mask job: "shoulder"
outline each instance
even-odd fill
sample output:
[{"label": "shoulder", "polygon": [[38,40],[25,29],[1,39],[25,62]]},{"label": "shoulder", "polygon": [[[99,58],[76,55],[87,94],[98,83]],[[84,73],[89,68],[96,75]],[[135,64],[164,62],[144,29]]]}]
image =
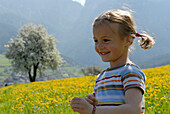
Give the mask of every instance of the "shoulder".
[{"label": "shoulder", "polygon": [[141,68],[138,66],[134,64],[127,64],[124,69],[123,74],[122,72],[122,77],[121,77],[123,81],[125,78],[132,77],[135,76],[133,77],[138,77],[143,80],[146,81],[146,77]]},{"label": "shoulder", "polygon": [[96,82],[102,78],[105,74],[105,70],[103,71],[99,74],[97,75]]},{"label": "shoulder", "polygon": [[139,67],[135,65],[131,64],[127,65],[126,65],[121,77],[121,81],[124,87],[124,91],[128,90],[130,88],[139,88],[141,91],[143,95],[145,90],[145,85],[146,79],[145,75]]}]

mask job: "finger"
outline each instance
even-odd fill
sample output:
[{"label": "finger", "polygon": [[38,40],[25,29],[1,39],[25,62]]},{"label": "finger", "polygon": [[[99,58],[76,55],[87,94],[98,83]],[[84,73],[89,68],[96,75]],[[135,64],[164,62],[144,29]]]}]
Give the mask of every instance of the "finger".
[{"label": "finger", "polygon": [[69,104],[72,106],[75,105],[79,105],[81,103],[73,101]]},{"label": "finger", "polygon": [[95,95],[90,94],[86,96],[95,103],[93,103],[94,105],[98,104],[98,100],[93,96]]},{"label": "finger", "polygon": [[88,98],[89,97],[84,97],[86,98],[84,99],[92,105],[94,105],[94,101]]},{"label": "finger", "polygon": [[79,104],[71,104],[71,108],[73,109],[74,108],[79,108]]},{"label": "finger", "polygon": [[89,94],[88,93],[87,97],[90,97],[95,95]]},{"label": "finger", "polygon": [[80,103],[82,99],[77,97],[75,97],[71,100],[71,104],[74,103]]},{"label": "finger", "polygon": [[94,102],[96,99],[94,95],[90,94],[86,96],[88,97],[88,98]]},{"label": "finger", "polygon": [[95,98],[95,105],[99,104],[98,103],[98,99]]},{"label": "finger", "polygon": [[94,101],[95,99],[96,98],[92,95],[88,95],[88,98]]},{"label": "finger", "polygon": [[80,109],[78,108],[73,108],[74,113],[75,112],[79,112],[80,114]]}]

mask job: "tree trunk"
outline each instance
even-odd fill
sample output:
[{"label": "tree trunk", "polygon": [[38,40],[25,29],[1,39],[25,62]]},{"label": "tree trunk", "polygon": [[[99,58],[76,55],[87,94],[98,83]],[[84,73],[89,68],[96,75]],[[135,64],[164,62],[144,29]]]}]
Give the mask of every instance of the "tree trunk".
[{"label": "tree trunk", "polygon": [[31,67],[30,70],[28,72],[29,77],[30,81],[30,82],[34,82],[33,81],[31,73]]},{"label": "tree trunk", "polygon": [[39,63],[35,64],[37,65],[34,64],[33,67],[33,75],[32,77],[31,72],[32,66],[28,72],[29,76],[30,82],[35,82],[37,74],[37,71]]},{"label": "tree trunk", "polygon": [[33,70],[33,81],[37,80],[36,79],[37,73],[38,65],[34,65]]}]

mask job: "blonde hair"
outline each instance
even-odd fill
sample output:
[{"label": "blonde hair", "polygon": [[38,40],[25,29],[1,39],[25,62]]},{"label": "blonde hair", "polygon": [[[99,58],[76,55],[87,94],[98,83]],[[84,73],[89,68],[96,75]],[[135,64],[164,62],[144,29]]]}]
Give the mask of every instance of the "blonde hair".
[{"label": "blonde hair", "polygon": [[119,23],[120,27],[119,25],[119,32],[122,38],[126,37],[124,36],[129,36],[129,35],[133,37],[133,38],[137,37],[141,37],[141,40],[139,40],[141,48],[144,49],[150,49],[153,45],[155,43],[154,39],[156,39],[148,34],[144,33],[140,34],[136,32],[136,29],[135,22],[132,15],[130,11],[128,11],[116,9],[117,10],[110,10],[102,14],[97,18],[95,19],[93,23],[93,27],[97,26],[99,24],[106,22],[106,21],[112,23]]}]

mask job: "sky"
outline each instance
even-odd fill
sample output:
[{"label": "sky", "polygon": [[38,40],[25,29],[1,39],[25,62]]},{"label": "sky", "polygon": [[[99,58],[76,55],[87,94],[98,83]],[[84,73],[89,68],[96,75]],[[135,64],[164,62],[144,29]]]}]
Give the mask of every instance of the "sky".
[{"label": "sky", "polygon": [[83,7],[84,5],[86,0],[71,0],[74,1],[79,2]]}]

